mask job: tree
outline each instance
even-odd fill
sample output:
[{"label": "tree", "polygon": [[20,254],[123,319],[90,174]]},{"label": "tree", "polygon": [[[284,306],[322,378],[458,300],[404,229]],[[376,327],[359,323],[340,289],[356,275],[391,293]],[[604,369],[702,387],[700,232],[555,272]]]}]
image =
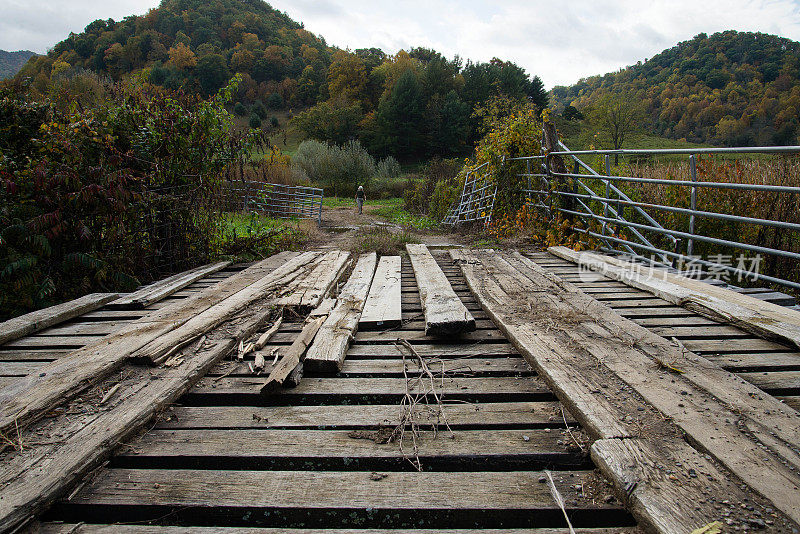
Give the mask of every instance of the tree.
[{"label": "tree", "polygon": [[423,109],[421,101],[421,89],[418,81],[413,71],[408,69],[398,80],[391,92],[382,98],[378,107],[376,118],[378,131],[377,148],[381,152],[399,156],[409,156],[417,153],[421,144],[421,127],[423,115]]},{"label": "tree", "polygon": [[367,81],[367,74],[364,60],[354,54],[339,50],[334,55],[333,61],[328,70],[328,83],[329,93],[331,97],[335,97],[339,96],[352,100],[358,100],[362,98]]},{"label": "tree", "polygon": [[262,121],[260,117],[256,114],[254,113],[250,115],[249,122],[249,126],[254,129],[257,129],[261,127]]},{"label": "tree", "polygon": [[575,106],[571,105],[567,105],[562,113],[563,118],[570,121],[575,120],[583,120],[584,116]]},{"label": "tree", "polygon": [[178,42],[177,44],[168,50],[169,59],[168,64],[180,70],[186,70],[194,68],[197,64],[197,59],[195,54],[187,45],[182,42]]},{"label": "tree", "polygon": [[[590,121],[610,143],[615,151],[621,149],[626,139],[638,129],[638,123],[644,116],[644,112],[639,102],[629,95],[614,93],[608,93],[599,98],[595,103],[590,114]],[[615,155],[615,165],[618,164],[618,156]]]},{"label": "tree", "polygon": [[363,118],[363,114],[360,104],[340,100],[321,103],[293,117],[293,123],[309,137],[322,141],[329,141],[341,144],[357,136],[359,124]]},{"label": "tree", "polygon": [[202,57],[198,62],[195,72],[202,88],[206,93],[210,94],[215,92],[226,84],[230,77],[225,58],[218,54],[210,54]]}]

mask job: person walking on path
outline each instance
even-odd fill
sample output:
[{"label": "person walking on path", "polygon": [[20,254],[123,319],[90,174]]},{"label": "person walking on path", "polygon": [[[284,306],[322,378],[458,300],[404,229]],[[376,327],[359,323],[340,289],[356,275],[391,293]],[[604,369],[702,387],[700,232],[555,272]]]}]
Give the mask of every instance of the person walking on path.
[{"label": "person walking on path", "polygon": [[359,214],[362,214],[363,210],[363,206],[365,199],[365,195],[364,191],[363,186],[359,186],[355,197],[357,204]]}]

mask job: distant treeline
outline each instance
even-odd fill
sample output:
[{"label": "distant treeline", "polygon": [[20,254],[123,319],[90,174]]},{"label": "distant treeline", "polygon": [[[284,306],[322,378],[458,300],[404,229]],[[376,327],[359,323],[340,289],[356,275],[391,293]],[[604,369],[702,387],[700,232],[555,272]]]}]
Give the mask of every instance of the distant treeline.
[{"label": "distant treeline", "polygon": [[340,143],[357,138],[374,153],[401,157],[458,154],[478,138],[478,120],[469,118],[473,110],[493,96],[503,95],[516,100],[530,100],[543,109],[548,103],[540,78],[532,77],[515,64],[497,59],[487,63],[462,62],[460,58],[449,60],[433,50],[417,48],[390,56],[375,48],[346,51],[327,46],[325,40],[305,30],[302,25],[260,0],[166,0],[143,16],[130,16],[116,23],[113,19],[93,21],[81,34],[72,34],[53,48],[48,55],[34,58],[22,70],[18,77],[30,79],[33,89],[45,94],[53,81],[88,70],[117,80],[139,71],[152,83],[169,89],[211,94],[223,87],[235,72],[243,75],[235,100],[247,110],[268,108],[294,110],[310,109],[298,118],[298,125],[311,137]]},{"label": "distant treeline", "polygon": [[550,93],[555,109],[560,112],[571,105],[586,114],[599,99],[612,92],[645,105],[647,118],[643,126],[654,134],[688,141],[734,146],[799,144],[800,122],[800,43],[768,34],[727,31],[712,35],[700,34],[645,61],[616,72],[584,79],[569,87],[557,86]]},{"label": "distant treeline", "polygon": [[11,52],[0,50],[0,79],[2,79],[15,76],[21,68],[31,57],[35,55],[33,52],[27,50]]}]

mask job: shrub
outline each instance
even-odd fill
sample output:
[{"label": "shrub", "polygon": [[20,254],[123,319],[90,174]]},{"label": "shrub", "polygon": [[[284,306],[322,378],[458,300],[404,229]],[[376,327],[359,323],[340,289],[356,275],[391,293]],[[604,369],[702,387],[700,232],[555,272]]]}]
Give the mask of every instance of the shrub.
[{"label": "shrub", "polygon": [[267,99],[266,104],[268,108],[274,110],[279,109],[284,105],[283,99],[280,94],[276,93],[272,93]]},{"label": "shrub", "polygon": [[377,162],[376,169],[376,177],[382,179],[391,179],[400,176],[401,172],[401,167],[395,158],[389,156]]},{"label": "shrub", "polygon": [[278,128],[279,126],[279,121],[277,117],[276,116],[272,116],[270,120],[270,125],[274,128]]},{"label": "shrub", "polygon": [[362,147],[358,141],[349,141],[342,146],[330,145],[312,140],[306,140],[301,143],[292,159],[293,164],[307,175],[312,181],[325,186],[332,187],[334,196],[354,194],[358,185],[367,186],[376,171],[375,161],[369,153]]},{"label": "shrub", "polygon": [[246,107],[240,102],[237,102],[235,106],[234,107],[234,112],[237,116],[244,117],[247,113]]},{"label": "shrub", "polygon": [[261,100],[257,100],[251,108],[251,113],[256,114],[261,120],[265,119],[268,115],[268,111],[264,104]]},{"label": "shrub", "polygon": [[261,119],[257,114],[254,113],[250,116],[249,121],[249,126],[254,129],[256,129],[260,128],[262,124],[262,120]]}]

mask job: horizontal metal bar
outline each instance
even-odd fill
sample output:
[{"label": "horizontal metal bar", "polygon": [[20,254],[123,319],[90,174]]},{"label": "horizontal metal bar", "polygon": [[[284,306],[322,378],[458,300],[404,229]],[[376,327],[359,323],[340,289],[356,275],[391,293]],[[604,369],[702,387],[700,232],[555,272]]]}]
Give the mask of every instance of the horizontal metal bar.
[{"label": "horizontal metal bar", "polygon": [[559,208],[562,212],[578,216],[589,216],[601,221],[616,223],[626,226],[682,238],[693,239],[719,245],[732,247],[759,253],[785,257],[800,260],[800,254],[792,252],[753,245],[721,239],[714,238],[672,230],[630,222],[621,223],[616,219]]},{"label": "horizontal metal bar", "polygon": [[800,146],[773,146],[769,147],[765,147],[695,148],[673,149],[613,149],[605,150],[601,149],[591,150],[563,150],[550,152],[549,155],[659,155],[684,154],[688,155],[693,154],[773,154],[800,153]]},{"label": "horizontal metal bar", "polygon": [[657,209],[676,213],[687,214],[693,214],[700,217],[714,218],[733,222],[737,222],[781,228],[791,230],[800,231],[800,224],[741,216],[681,208],[673,207],[662,205],[597,197],[590,195],[584,195],[577,193],[571,193],[559,191],[553,191],[554,194],[578,198],[586,198],[602,202],[613,202],[626,205]]},{"label": "horizontal metal bar", "polygon": [[749,184],[718,182],[695,182],[688,180],[677,180],[616,176],[598,175],[600,174],[589,175],[566,173],[560,173],[552,172],[554,176],[577,178],[593,178],[601,180],[609,180],[639,183],[645,183],[669,185],[726,189],[746,190],[759,191],[800,194],[800,187],[788,186],[781,186],[762,184]]}]

